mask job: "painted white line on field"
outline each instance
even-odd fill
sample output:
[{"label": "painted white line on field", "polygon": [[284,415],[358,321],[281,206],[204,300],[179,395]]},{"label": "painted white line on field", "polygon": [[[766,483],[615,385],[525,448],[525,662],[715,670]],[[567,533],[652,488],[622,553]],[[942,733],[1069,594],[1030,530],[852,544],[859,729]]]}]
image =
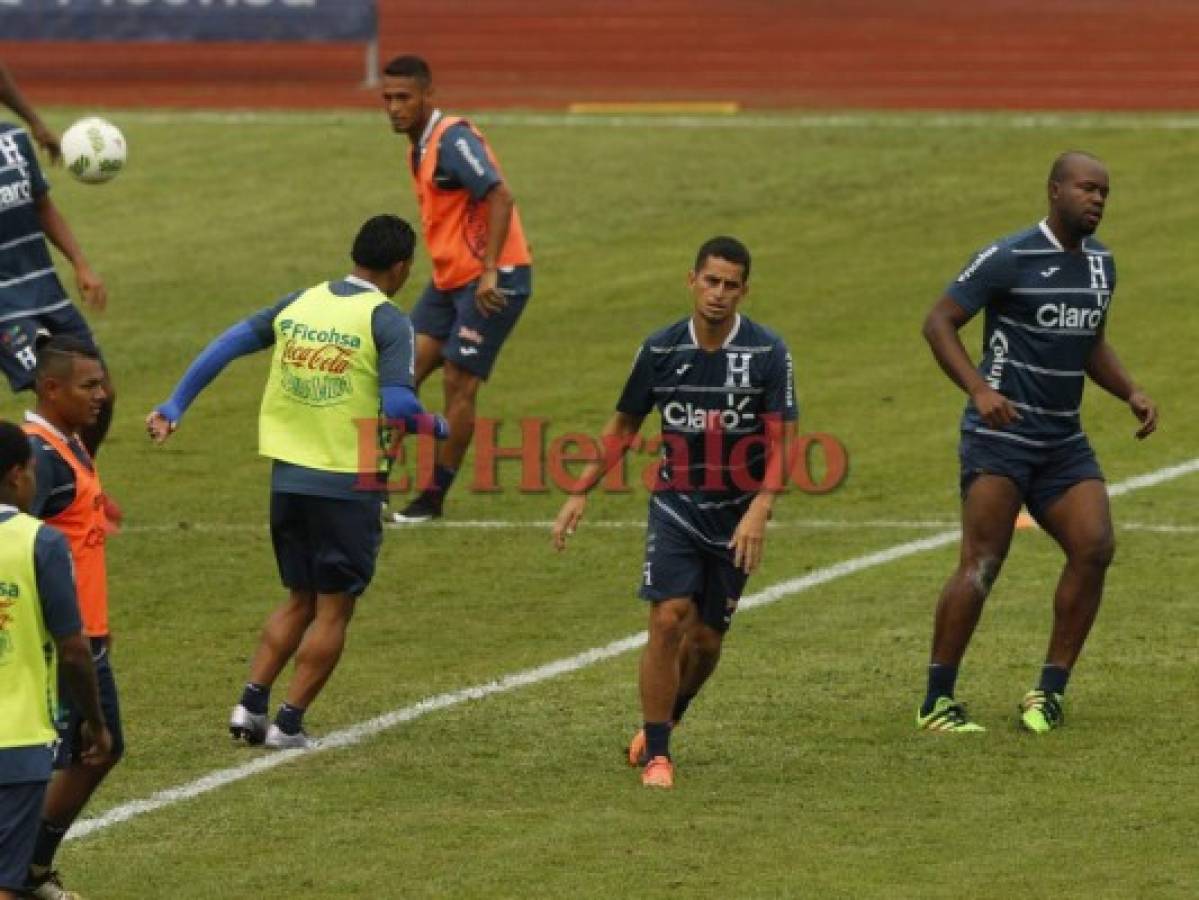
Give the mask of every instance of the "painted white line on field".
[{"label": "painted white line on field", "polygon": [[[567,675],[643,646],[647,634],[643,631],[601,646],[475,686],[438,694],[327,735],[311,749],[263,754],[244,764],[215,771],[190,782],[157,792],[146,799],[125,802],[100,816],[79,821],[71,829],[66,840],[79,839],[141,815],[182,802],[274,768],[310,754],[353,746],[396,726],[449,707],[530,686]],[[741,609],[760,607],[856,573],[957,542],[960,533],[956,528],[854,558],[773,585],[742,600]],[[1118,496],[1199,471],[1199,457],[1178,465],[1168,467],[1109,486],[1109,494]]]},{"label": "painted white line on field", "polygon": [[[695,115],[584,115],[550,111],[537,113],[493,112],[471,113],[471,120],[485,126],[606,128],[693,129],[815,130],[881,128],[907,130],[978,128],[983,129],[1032,130],[1049,128],[1118,129],[1157,131],[1199,130],[1199,116],[1189,114],[995,113],[964,112],[924,113],[880,113],[874,112],[746,114],[719,117]],[[153,125],[224,124],[251,125],[338,124],[354,121],[383,121],[382,113],[365,110],[277,111],[166,110],[154,111],[115,109],[110,113],[121,122]]]}]

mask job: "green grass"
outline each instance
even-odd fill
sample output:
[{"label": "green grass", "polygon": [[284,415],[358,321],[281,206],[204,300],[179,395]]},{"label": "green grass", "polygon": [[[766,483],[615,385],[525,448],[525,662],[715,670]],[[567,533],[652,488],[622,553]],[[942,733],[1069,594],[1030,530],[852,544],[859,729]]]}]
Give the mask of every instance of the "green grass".
[{"label": "green grass", "polygon": [[[302,896],[1105,897],[1193,897],[1195,676],[1194,534],[1121,530],[1104,609],[1070,690],[1067,729],[1040,741],[1016,733],[1014,711],[1043,654],[1059,555],[1041,533],[1020,533],[966,662],[960,690],[990,732],[973,740],[946,740],[913,732],[936,593],[956,558],[953,546],[909,557],[738,615],[720,670],[677,736],[679,790],[648,795],[618,758],[637,716],[633,653],[533,687],[432,713],[355,747],[308,758],[67,844],[59,860],[71,886],[97,898]],[[486,127],[520,203],[537,259],[535,296],[482,399],[482,414],[505,419],[509,442],[522,415],[551,418],[551,434],[600,428],[642,336],[688,311],[683,279],[698,243],[720,231],[740,235],[756,254],[748,312],[783,333],[794,351],[805,429],[837,434],[852,455],[848,483],[827,497],[788,496],[753,590],[933,531],[798,527],[799,520],[953,519],[956,515],[956,425],[962,399],[938,371],[918,333],[923,313],[974,249],[1041,216],[1047,163],[1058,150],[1083,146],[1110,162],[1114,188],[1103,233],[1121,267],[1109,338],[1164,410],[1161,433],[1137,444],[1132,417],[1113,399],[1089,389],[1083,416],[1112,481],[1194,457],[1199,435],[1193,404],[1198,263],[1184,243],[1199,227],[1194,132],[1071,121],[1014,129],[1005,118],[972,117],[960,127],[915,127],[902,115],[880,125],[809,128],[786,116],[773,128],[549,127],[497,122]],[[200,398],[169,447],[151,448],[140,423],[211,335],[288,291],[345,271],[348,241],[361,219],[385,209],[416,219],[399,141],[374,116],[271,116],[242,124],[114,111],[131,144],[131,165],[115,184],[93,189],[56,176],[56,196],[110,287],[111,312],[92,319],[121,389],[116,423],[100,462],[107,486],[125,507],[129,530],[109,544],[114,627],[130,754],[92,805],[97,813],[257,755],[228,745],[222,730],[262,619],[279,594],[265,523],[268,464],[254,456],[256,408],[267,359],[237,362]],[[640,531],[583,526],[567,554],[553,555],[543,529],[389,531],[375,584],[361,605],[341,667],[308,719],[320,734],[423,699],[598,646],[640,630]],[[1196,525],[1199,479],[1193,475],[1113,501],[1118,523]],[[504,494],[454,494],[453,518],[537,520],[553,516],[562,495],[518,492],[514,465],[503,467]],[[643,516],[645,496],[595,496],[588,517],[632,522]],[[399,303],[410,305],[428,273],[423,260]],[[20,401],[2,396],[0,415],[16,415]]]}]

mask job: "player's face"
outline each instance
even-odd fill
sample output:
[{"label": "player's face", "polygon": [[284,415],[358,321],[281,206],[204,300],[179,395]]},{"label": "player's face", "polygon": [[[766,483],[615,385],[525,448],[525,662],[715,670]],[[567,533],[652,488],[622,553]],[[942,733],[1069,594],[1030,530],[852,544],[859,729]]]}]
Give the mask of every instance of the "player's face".
[{"label": "player's face", "polygon": [[737,307],[748,291],[744,276],[744,267],[740,264],[716,257],[707,257],[698,270],[689,273],[688,284],[695,300],[695,311],[712,326],[722,324],[735,314]]},{"label": "player's face", "polygon": [[106,396],[104,371],[99,361],[75,356],[70,376],[56,381],[50,388],[46,398],[60,418],[73,430],[92,425],[96,422]]},{"label": "player's face", "polygon": [[382,99],[394,132],[407,134],[414,139],[419,138],[421,129],[425,126],[432,109],[432,86],[423,84],[413,77],[384,75],[383,80]]},{"label": "player's face", "polygon": [[1068,163],[1063,179],[1050,185],[1050,200],[1061,221],[1078,236],[1088,236],[1096,231],[1101,221],[1109,191],[1109,178],[1106,168],[1098,161],[1083,157],[1076,157]]}]

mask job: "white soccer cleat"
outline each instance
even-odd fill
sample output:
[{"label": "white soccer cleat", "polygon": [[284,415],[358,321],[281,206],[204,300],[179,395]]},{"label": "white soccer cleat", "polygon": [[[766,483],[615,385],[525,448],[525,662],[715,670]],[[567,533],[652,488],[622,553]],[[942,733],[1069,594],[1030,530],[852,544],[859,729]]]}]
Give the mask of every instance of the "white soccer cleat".
[{"label": "white soccer cleat", "polygon": [[302,730],[293,735],[284,733],[276,724],[271,723],[265,737],[265,746],[270,749],[282,750],[295,749],[307,750],[314,746],[314,741]]},{"label": "white soccer cleat", "polygon": [[240,703],[232,709],[229,724],[229,730],[234,740],[245,740],[246,744],[255,745],[262,744],[267,735],[267,714],[253,714]]}]

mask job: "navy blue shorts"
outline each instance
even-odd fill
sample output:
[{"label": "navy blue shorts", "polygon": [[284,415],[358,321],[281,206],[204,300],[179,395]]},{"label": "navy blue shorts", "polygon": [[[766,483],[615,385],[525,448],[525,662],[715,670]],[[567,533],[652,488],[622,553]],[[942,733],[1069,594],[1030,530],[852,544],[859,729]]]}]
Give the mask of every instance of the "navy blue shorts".
[{"label": "navy blue shorts", "polygon": [[414,331],[444,342],[442,357],[484,380],[488,378],[498,357],[499,351],[521,315],[532,291],[532,270],[528,265],[499,271],[498,287],[509,303],[502,311],[484,317],[475,304],[476,281],[451,291],[439,291],[430,283],[411,310],[410,317]]},{"label": "navy blue shorts", "polygon": [[339,499],[272,491],[270,515],[271,535],[281,580],[288,589],[326,594],[347,594],[353,597],[360,596],[372,580],[382,542],[381,501],[374,493],[361,498]]},{"label": "navy blue shorts", "polygon": [[1093,451],[1085,435],[1061,445],[1045,448],[1028,446],[1001,438],[994,438],[963,431],[959,447],[961,496],[963,500],[974,479],[983,474],[1005,476],[1016,484],[1031,515],[1039,521],[1049,505],[1070,488],[1085,480],[1105,480]]},{"label": "navy blue shorts", "polygon": [[[112,758],[114,762],[122,756],[125,748],[119,696],[109,656],[107,638],[91,637],[90,642],[99,691],[100,702],[106,725],[112,737]],[[80,733],[84,718],[65,685],[60,681],[61,712],[56,723],[60,741],[57,748],[54,764],[55,768],[63,768],[80,761],[82,752]]]},{"label": "navy blue shorts", "polygon": [[6,890],[22,896],[27,883],[28,871],[32,858],[41,817],[48,780],[14,784],[0,784],[0,890]]},{"label": "navy blue shorts", "polygon": [[698,530],[687,526],[660,509],[652,499],[647,527],[645,559],[639,596],[651,602],[680,597],[691,597],[704,624],[721,633],[728,630],[749,576],[733,564],[733,550],[704,539]]},{"label": "navy blue shorts", "polygon": [[93,349],[97,349],[92,333],[85,319],[73,304],[69,303],[59,309],[15,318],[7,318],[17,313],[0,314],[0,366],[14,391],[26,390],[33,387],[36,358],[34,347],[38,332],[43,329],[53,335],[69,335],[78,338]]}]

